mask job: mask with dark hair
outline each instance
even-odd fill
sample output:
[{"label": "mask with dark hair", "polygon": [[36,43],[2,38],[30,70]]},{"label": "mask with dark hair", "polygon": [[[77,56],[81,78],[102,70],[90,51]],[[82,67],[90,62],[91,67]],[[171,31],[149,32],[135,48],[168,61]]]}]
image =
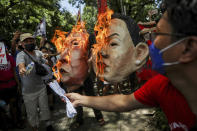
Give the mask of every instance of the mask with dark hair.
[{"label": "mask with dark hair", "polygon": [[[92,60],[94,72],[98,75],[97,76],[109,82],[115,83],[120,82],[126,79],[131,74],[141,67],[143,66],[146,56],[147,58],[148,52],[148,46],[144,43],[140,43],[141,39],[140,38],[139,32],[140,30],[137,24],[129,17],[122,15],[118,14],[114,14],[106,23],[101,23],[104,21],[98,21],[98,26],[94,29],[98,29],[97,37],[96,38],[97,42],[93,47]],[[103,15],[99,17],[99,20],[102,20]],[[102,36],[102,34],[106,34],[107,35]],[[99,30],[102,29],[104,30]],[[106,39],[101,39],[104,38]],[[100,41],[103,40],[102,42]],[[142,55],[137,55],[140,54]],[[106,33],[105,32],[106,29]]]},{"label": "mask with dark hair", "polygon": [[131,17],[119,14],[116,14],[116,13],[112,15],[112,19],[119,19],[124,21],[126,25],[129,32],[130,36],[131,37],[134,44],[135,45],[136,45],[141,41],[142,41],[139,34],[140,30],[139,26],[137,25]]},{"label": "mask with dark hair", "polygon": [[33,43],[29,44],[25,44],[25,49],[28,51],[33,52],[31,51],[35,50],[35,44]]}]

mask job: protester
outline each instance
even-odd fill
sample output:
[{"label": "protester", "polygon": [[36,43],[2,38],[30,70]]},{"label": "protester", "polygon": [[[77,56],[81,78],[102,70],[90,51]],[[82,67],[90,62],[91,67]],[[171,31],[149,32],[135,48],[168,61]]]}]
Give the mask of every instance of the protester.
[{"label": "protester", "polygon": [[14,37],[12,38],[11,49],[11,53],[15,58],[16,59],[17,54],[21,51],[23,47],[22,46],[20,42],[20,36],[21,32],[17,31],[14,33]]},{"label": "protester", "polygon": [[40,50],[43,54],[48,54],[48,49],[45,47],[41,47]]},{"label": "protester", "polygon": [[[7,45],[8,43],[2,38],[0,38],[0,42],[4,44],[4,46],[5,54],[1,54],[2,55],[6,55],[6,58],[7,64],[0,64],[0,100],[3,100],[7,103],[5,104],[9,104],[9,106],[11,118],[13,122],[14,127],[23,128],[21,124],[18,122],[20,122],[19,120],[17,104],[17,96],[20,91],[20,84],[18,78],[16,74],[16,63],[13,56],[10,55],[8,51]],[[3,52],[3,47],[1,47],[1,53]],[[17,87],[18,85],[18,89]],[[7,122],[6,124],[8,124]]]},{"label": "protester", "polygon": [[49,56],[51,61],[52,61],[53,65],[53,67],[56,63],[58,59],[57,56],[60,54],[56,52],[54,48],[50,48],[49,50],[48,48],[48,56]]},{"label": "protester", "polygon": [[[47,96],[46,87],[43,81],[41,76],[37,74],[34,63],[33,65],[32,63],[32,59],[29,57],[31,57],[36,61],[40,63],[46,63],[46,61],[43,57],[43,55],[41,51],[35,50],[35,40],[31,33],[25,33],[20,35],[20,41],[22,45],[25,50],[30,56],[29,56],[23,51],[22,51],[17,55],[17,59],[16,61],[17,65],[19,68],[19,73],[21,77],[22,85],[22,92],[25,105],[27,114],[27,116],[29,123],[32,128],[33,131],[37,131],[39,126],[39,119],[45,121],[46,125],[46,130],[48,131],[53,130],[50,119],[50,113],[48,105],[48,101]],[[38,106],[39,108],[39,113],[38,110]],[[39,118],[39,114],[40,112],[40,116]]]},{"label": "protester", "polygon": [[42,47],[44,47],[48,49],[48,50],[54,47],[52,43],[43,36],[42,35],[40,42],[40,47],[39,45],[40,51]]},{"label": "protester", "polygon": [[173,131],[181,131],[196,130],[196,123],[197,107],[196,103],[197,99],[196,94],[197,88],[197,72],[196,68],[197,64],[197,27],[196,20],[197,12],[196,7],[197,1],[193,1],[185,0],[176,1],[166,0],[167,10],[162,17],[158,23],[153,44],[150,48],[150,53],[154,67],[158,71],[164,74],[166,76],[160,75],[156,76],[150,80],[143,86],[137,91],[130,95],[115,95],[100,97],[96,97],[82,96],[78,94],[73,93],[65,95],[72,101],[74,106],[84,106],[93,107],[97,109],[109,111],[129,111],[137,108],[157,106],[160,106],[166,115],[167,117],[170,128]]},{"label": "protester", "polygon": [[[54,108],[54,97],[53,92],[49,86],[47,85],[46,84],[47,91],[48,99],[50,110],[53,110]],[[50,69],[52,73],[52,68],[54,65],[53,61],[51,60],[51,56],[50,58],[48,54],[50,54],[49,49],[44,46],[40,48],[40,52],[41,50],[42,52],[45,56],[48,61],[49,64],[50,62],[49,66],[50,64]]]}]

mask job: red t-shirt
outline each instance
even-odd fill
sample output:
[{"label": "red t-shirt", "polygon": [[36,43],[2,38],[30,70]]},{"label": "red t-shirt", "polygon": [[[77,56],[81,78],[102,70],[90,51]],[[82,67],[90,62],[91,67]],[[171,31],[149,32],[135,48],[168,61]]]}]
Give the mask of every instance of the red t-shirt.
[{"label": "red t-shirt", "polygon": [[182,94],[172,85],[168,78],[159,74],[151,79],[143,86],[134,93],[135,98],[141,103],[150,106],[160,106],[164,112],[168,120],[169,125],[172,131],[187,131],[195,125],[195,121],[196,121],[195,115],[191,110],[186,100]]},{"label": "red t-shirt", "polygon": [[14,86],[16,85],[16,82],[14,78],[14,74],[13,70],[15,66],[16,68],[16,63],[13,57],[14,56],[6,55],[8,63],[9,64],[4,65],[0,64],[0,89],[13,87]]},{"label": "red t-shirt", "polygon": [[137,70],[136,74],[138,78],[138,81],[141,82],[141,81],[145,81],[149,80],[158,74],[156,71],[152,70],[152,63],[150,59],[149,59],[145,65],[144,64],[144,68],[143,66],[138,72]]}]

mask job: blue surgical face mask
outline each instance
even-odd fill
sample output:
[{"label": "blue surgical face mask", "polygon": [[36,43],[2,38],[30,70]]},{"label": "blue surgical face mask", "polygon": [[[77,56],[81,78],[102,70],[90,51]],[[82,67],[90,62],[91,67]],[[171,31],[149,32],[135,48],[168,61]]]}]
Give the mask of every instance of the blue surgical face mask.
[{"label": "blue surgical face mask", "polygon": [[176,45],[180,43],[187,38],[184,38],[180,40],[173,43],[161,50],[155,47],[155,45],[153,41],[152,43],[149,47],[149,53],[151,58],[152,64],[152,69],[162,74],[165,74],[164,66],[168,66],[178,64],[180,63],[178,61],[170,63],[164,63],[164,61],[162,57],[163,56],[163,52]]}]

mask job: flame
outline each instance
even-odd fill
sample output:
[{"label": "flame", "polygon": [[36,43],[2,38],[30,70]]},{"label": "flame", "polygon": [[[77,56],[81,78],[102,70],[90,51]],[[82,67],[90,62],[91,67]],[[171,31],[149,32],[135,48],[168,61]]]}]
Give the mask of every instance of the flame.
[{"label": "flame", "polygon": [[[96,40],[96,44],[93,45],[93,55],[96,56],[96,71],[97,69],[96,75],[101,74],[101,76],[104,72],[105,64],[103,62],[101,52],[102,49],[106,48],[106,47],[108,44],[108,40],[106,39],[107,37],[107,30],[109,26],[111,23],[111,17],[113,13],[113,11],[109,9],[107,9],[105,13],[102,13],[98,15],[98,19],[96,25],[94,29],[95,32],[97,32]],[[103,80],[103,78],[100,79]]]},{"label": "flame", "polygon": [[[73,47],[72,44],[73,46],[72,40],[75,39],[77,41],[78,45],[81,49],[87,50],[87,47],[89,35],[86,30],[85,27],[85,22],[78,22],[77,25],[74,25],[71,32],[70,33],[59,30],[56,30],[54,35],[51,41],[54,43],[59,53],[66,52],[66,56],[65,54],[64,58],[70,65],[71,59],[70,61],[71,56],[71,52]],[[57,63],[52,69],[54,73],[55,78],[56,76],[57,81],[61,81],[60,80],[62,76],[59,70],[62,65],[62,63],[59,59]],[[82,36],[80,37],[75,36],[77,32],[78,33]],[[66,36],[67,35],[69,36]]]}]

